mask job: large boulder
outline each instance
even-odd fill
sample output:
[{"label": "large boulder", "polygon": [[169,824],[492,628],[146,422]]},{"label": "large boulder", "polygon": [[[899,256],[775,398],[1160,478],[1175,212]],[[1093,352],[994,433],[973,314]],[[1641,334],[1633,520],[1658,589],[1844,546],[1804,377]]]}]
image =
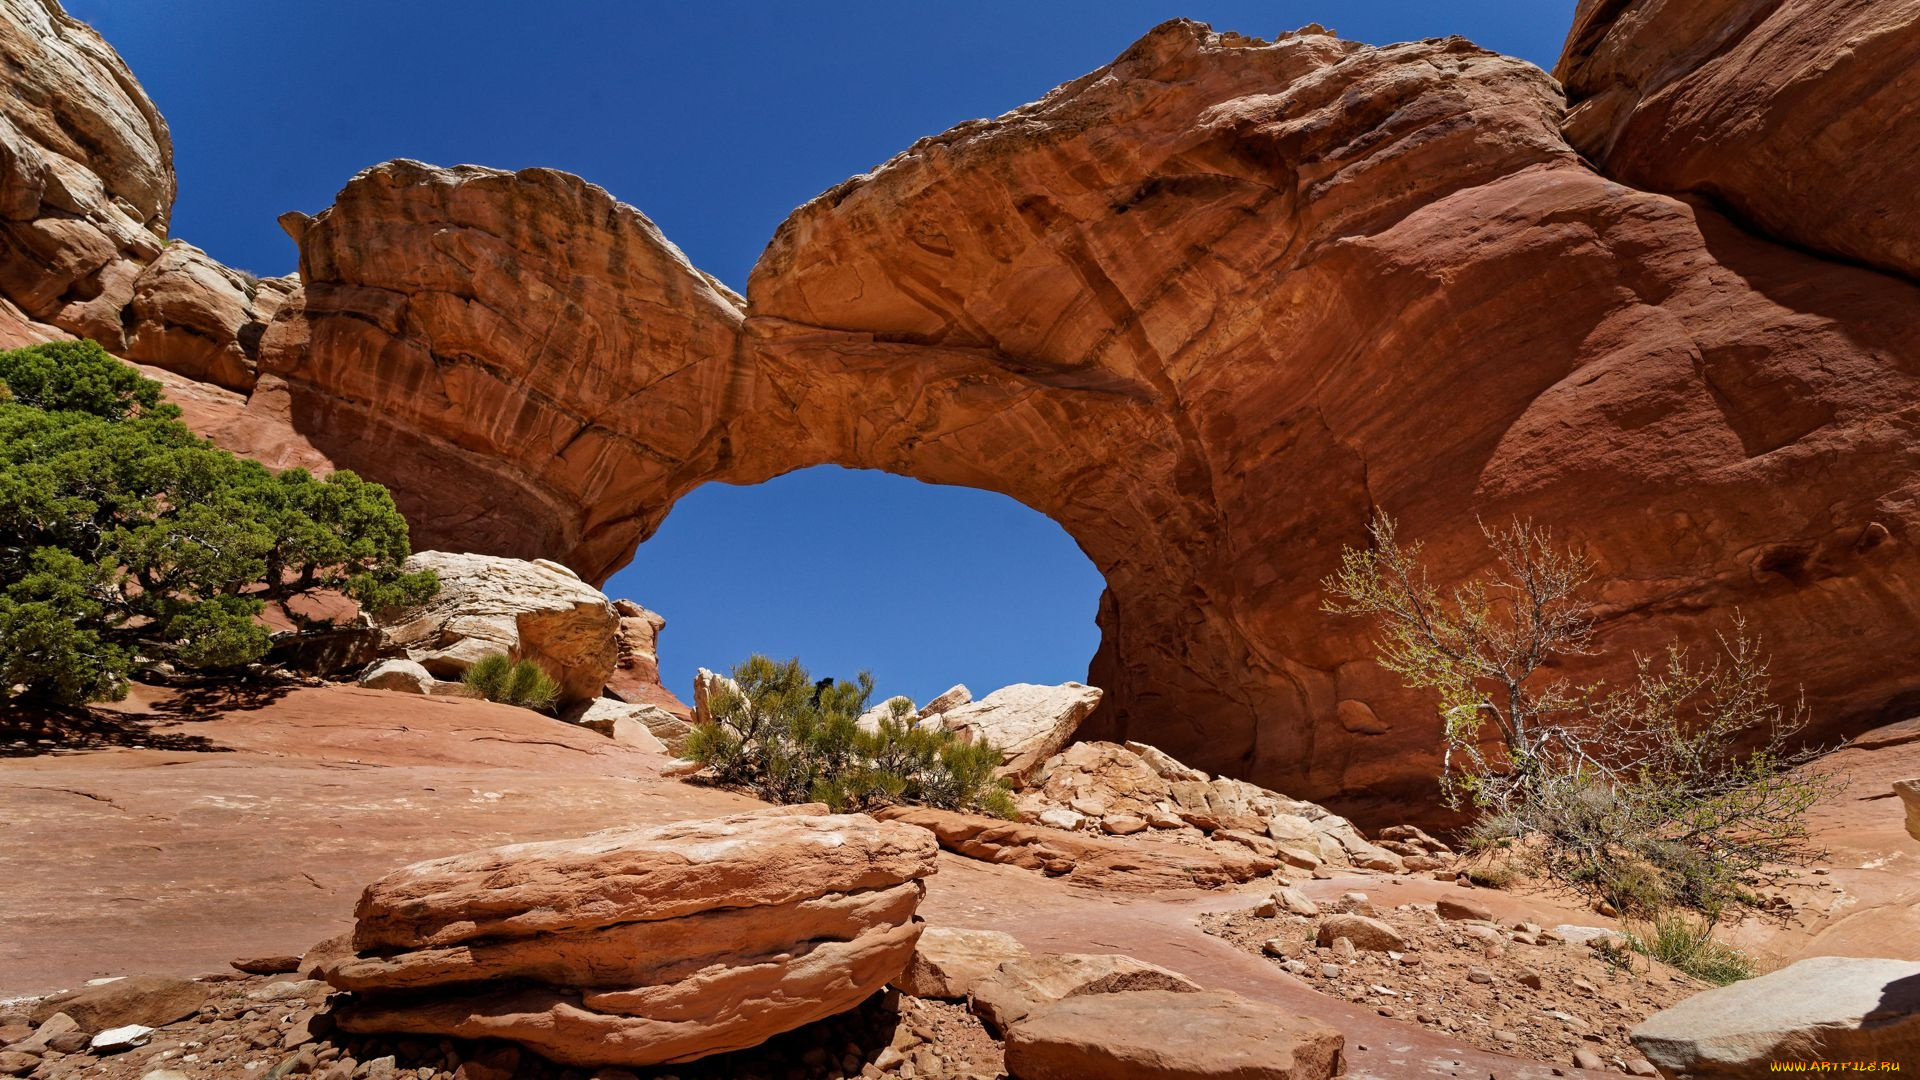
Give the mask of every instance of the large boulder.
[{"label": "large boulder", "polygon": [[1044,1008],[1008,1028],[1006,1039],[1006,1066],[1014,1080],[1330,1080],[1344,1071],[1344,1035],[1326,1023],[1224,992],[1181,993],[1158,990],[1137,991],[1076,997]]},{"label": "large boulder", "polygon": [[420,695],[432,694],[437,681],[427,668],[413,660],[396,658],[376,662],[358,676],[356,682],[363,687]]},{"label": "large boulder", "polygon": [[1766,975],[1699,993],[1644,1020],[1630,1032],[1634,1046],[1668,1078],[1690,1080],[1719,1080],[1763,1075],[1772,1062],[1912,1062],[1920,1059],[1920,961],[1823,956],[1805,959]]},{"label": "large boulder", "polygon": [[633,704],[604,697],[581,703],[562,715],[562,719],[593,730],[618,742],[651,752],[677,756],[683,753],[691,728],[684,719],[656,705]]},{"label": "large boulder", "polygon": [[80,1030],[89,1034],[134,1024],[158,1027],[192,1016],[209,997],[208,986],[187,980],[159,975],[135,975],[48,996],[34,1003],[29,1016],[34,1025],[43,1024],[57,1014],[64,1013],[72,1019]]},{"label": "large boulder", "polygon": [[637,1066],[682,1061],[756,1045],[768,1037],[849,1009],[899,975],[910,960],[922,926],[912,920],[937,851],[925,832],[859,815],[829,815],[820,807],[788,807],[661,827],[612,830],[573,840],[513,845],[408,866],[367,887],[356,908],[355,955],[326,965],[326,981],[355,995],[339,1019],[347,1031],[508,1039],[566,1064]]},{"label": "large boulder", "polygon": [[563,705],[598,697],[617,663],[619,618],[605,596],[557,564],[471,554],[426,551],[414,553],[404,564],[409,573],[431,568],[440,576],[441,590],[424,606],[382,612],[375,616],[383,634],[383,649],[416,661],[438,677],[457,680],[473,663],[490,654],[501,653],[539,663],[560,685]]},{"label": "large boulder", "polygon": [[944,725],[964,738],[991,741],[1006,754],[1000,774],[1018,784],[1034,774],[1046,760],[1062,750],[1099,704],[1103,692],[1097,688],[1072,682],[1055,686],[1017,684],[999,689],[980,700],[956,706],[940,714]]},{"label": "large boulder", "polygon": [[965,999],[977,982],[1007,962],[1026,959],[1030,954],[1012,935],[1003,932],[953,927],[928,927],[923,931],[907,968],[893,985],[908,995],[925,998]]},{"label": "large boulder", "polygon": [[1014,1025],[1060,1001],[1085,996],[1151,990],[1181,994],[1202,992],[1199,986],[1179,973],[1120,954],[1051,954],[1004,962],[997,970],[975,983],[970,999],[972,1009],[992,1031],[1003,1034]]}]

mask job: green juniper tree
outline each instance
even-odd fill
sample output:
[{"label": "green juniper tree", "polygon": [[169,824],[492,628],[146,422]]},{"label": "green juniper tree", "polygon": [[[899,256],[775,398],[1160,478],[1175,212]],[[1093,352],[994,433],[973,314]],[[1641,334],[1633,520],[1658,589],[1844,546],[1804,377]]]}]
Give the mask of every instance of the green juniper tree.
[{"label": "green juniper tree", "polygon": [[385,489],[342,470],[321,480],[298,468],[276,474],[193,435],[161,399],[160,386],[86,340],[0,352],[0,530],[0,698],[64,706],[121,696],[133,671],[164,661],[189,669],[229,669],[259,660],[271,646],[270,632],[259,618],[266,606],[319,590],[339,590],[370,609],[420,601],[439,587],[431,572],[406,574],[400,565],[410,552],[407,526]]},{"label": "green juniper tree", "polygon": [[858,724],[874,688],[871,675],[863,672],[853,681],[813,681],[797,659],[779,662],[757,654],[733,668],[734,687],[721,687],[707,703],[713,719],[696,727],[688,743],[688,756],[706,765],[718,782],[751,788],[775,802],[819,801],[841,810],[862,810],[900,802],[1012,816],[1013,806],[1007,785],[995,775],[1004,754],[989,742],[962,742],[952,731],[919,727],[905,699],[895,699],[890,713],[869,729]]}]

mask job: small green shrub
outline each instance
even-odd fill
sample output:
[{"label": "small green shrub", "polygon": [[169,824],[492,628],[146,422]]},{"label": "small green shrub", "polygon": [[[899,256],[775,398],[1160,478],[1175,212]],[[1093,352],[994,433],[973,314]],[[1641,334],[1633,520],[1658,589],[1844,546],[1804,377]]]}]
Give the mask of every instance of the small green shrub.
[{"label": "small green shrub", "polygon": [[856,723],[873,691],[872,676],[863,672],[855,680],[814,683],[797,659],[779,663],[757,653],[732,671],[739,692],[723,687],[707,703],[713,720],[696,726],[688,741],[687,756],[705,765],[717,781],[749,788],[776,803],[824,802],[838,811],[858,811],[901,802],[1012,817],[1015,809],[1007,785],[993,774],[1003,761],[1001,750],[987,742],[963,743],[950,730],[918,728],[902,700],[873,730],[864,730]]},{"label": "small green shrub", "polygon": [[1467,868],[1465,872],[1469,880],[1476,886],[1501,890],[1510,889],[1518,882],[1520,875],[1516,868],[1508,861],[1502,860],[1497,862]]},{"label": "small green shrub", "polygon": [[462,676],[463,683],[490,701],[517,706],[548,714],[552,713],[560,694],[559,684],[536,662],[530,659],[515,661],[505,653],[492,653],[475,662]]},{"label": "small green shrub", "polygon": [[1724,985],[1754,977],[1757,968],[1747,955],[1715,939],[1710,922],[1697,922],[1676,911],[1668,911],[1655,917],[1644,932],[1630,935],[1632,950],[1715,985]]}]

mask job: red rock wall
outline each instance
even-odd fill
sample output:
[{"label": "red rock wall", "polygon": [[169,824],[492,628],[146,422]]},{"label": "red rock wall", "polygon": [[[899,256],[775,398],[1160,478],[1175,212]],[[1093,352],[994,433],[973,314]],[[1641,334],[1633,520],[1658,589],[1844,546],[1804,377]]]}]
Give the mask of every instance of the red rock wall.
[{"label": "red rock wall", "polygon": [[[604,580],[689,489],[713,479],[744,484],[827,462],[1003,491],[1061,522],[1107,576],[1091,680],[1109,693],[1089,735],[1147,740],[1199,766],[1347,808],[1431,802],[1438,722],[1370,662],[1364,627],[1324,617],[1318,585],[1376,507],[1393,513],[1451,577],[1483,564],[1475,521],[1529,516],[1578,541],[1601,568],[1603,643],[1616,659],[1676,636],[1704,643],[1739,610],[1767,639],[1779,671],[1804,685],[1827,735],[1900,711],[1920,683],[1904,660],[1916,642],[1915,377],[1920,368],[1920,289],[1896,277],[1804,253],[1724,217],[1699,190],[1653,194],[1602,176],[1575,151],[1559,85],[1534,68],[1455,39],[1374,49],[1311,33],[1265,44],[1178,21],[1159,27],[1115,62],[1015,112],[928,139],[794,212],[766,251],[742,300],[692,267],[643,215],[573,176],[389,163],[357,176],[318,218],[293,220],[304,283],[266,327],[247,415],[222,429],[290,460],[327,459],[393,485],[423,546],[554,558]],[[1623,9],[1583,7],[1573,58]]]},{"label": "red rock wall", "polygon": [[1918,278],[1920,269],[1920,139],[1920,4],[1893,0],[1581,0],[1563,59],[1556,69],[1573,106],[1565,124],[1569,140],[1613,177],[1640,188],[1708,197],[1761,232],[1810,249]]}]

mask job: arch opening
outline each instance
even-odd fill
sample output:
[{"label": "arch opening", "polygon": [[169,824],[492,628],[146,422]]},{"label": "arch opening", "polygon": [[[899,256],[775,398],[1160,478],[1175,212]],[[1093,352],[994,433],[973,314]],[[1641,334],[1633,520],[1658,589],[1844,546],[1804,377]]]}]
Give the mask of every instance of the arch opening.
[{"label": "arch opening", "polygon": [[861,669],[874,673],[877,701],[901,693],[921,704],[958,682],[983,695],[1009,683],[1085,681],[1100,635],[1094,619],[1105,579],[1061,525],[1007,496],[979,489],[928,483],[876,470],[823,465],[790,472],[758,484],[706,483],[680,499],[657,530],[604,586],[609,595],[631,597],[669,620],[659,645],[661,679],[669,691],[685,694],[698,667],[724,671],[756,651],[781,659],[796,655],[818,677],[850,678]]}]

